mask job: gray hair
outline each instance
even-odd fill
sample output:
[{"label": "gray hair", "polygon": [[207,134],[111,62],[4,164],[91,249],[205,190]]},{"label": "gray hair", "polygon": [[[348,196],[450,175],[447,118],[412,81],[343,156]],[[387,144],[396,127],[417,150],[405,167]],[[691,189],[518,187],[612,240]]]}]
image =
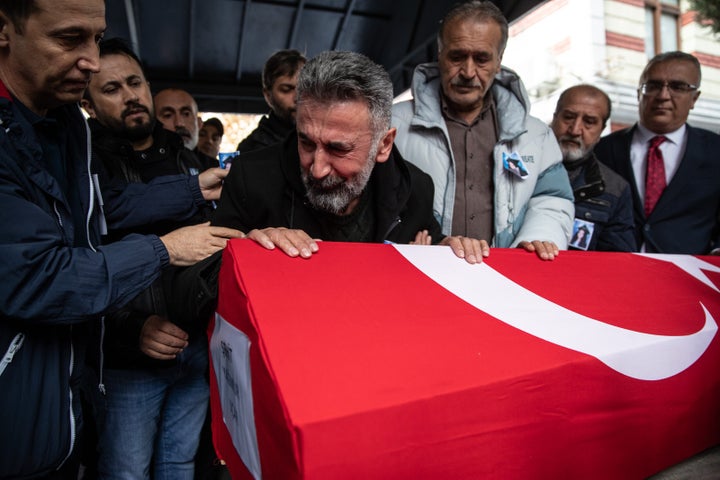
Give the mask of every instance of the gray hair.
[{"label": "gray hair", "polygon": [[651,67],[659,63],[662,63],[668,61],[683,61],[691,63],[696,69],[698,76],[698,87],[700,86],[701,80],[701,66],[698,59],[691,54],[680,51],[671,51],[658,54],[651,59],[646,65],[640,77],[640,84],[644,83],[647,78],[647,74]]},{"label": "gray hair", "polygon": [[443,39],[447,26],[456,19],[483,22],[491,21],[496,23],[500,27],[501,33],[501,39],[498,54],[502,56],[507,44],[509,33],[509,29],[507,20],[500,9],[491,1],[472,0],[468,2],[458,4],[451,9],[442,20],[437,39],[439,52],[443,47]]},{"label": "gray hair", "polygon": [[393,92],[392,83],[388,74],[383,67],[375,63],[364,55],[356,52],[326,51],[309,60],[300,71],[297,87],[298,105],[308,101],[327,103],[358,100],[366,102],[369,108],[371,128],[376,139],[390,128],[392,112]]}]

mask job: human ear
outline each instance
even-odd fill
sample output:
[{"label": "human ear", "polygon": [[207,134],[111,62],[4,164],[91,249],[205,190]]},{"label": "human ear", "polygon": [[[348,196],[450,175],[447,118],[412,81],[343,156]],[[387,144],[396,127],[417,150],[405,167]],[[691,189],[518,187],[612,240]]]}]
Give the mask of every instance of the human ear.
[{"label": "human ear", "polygon": [[396,128],[392,128],[387,131],[383,138],[380,140],[380,144],[378,148],[378,152],[376,156],[376,163],[382,163],[388,160],[393,146],[397,131]]}]

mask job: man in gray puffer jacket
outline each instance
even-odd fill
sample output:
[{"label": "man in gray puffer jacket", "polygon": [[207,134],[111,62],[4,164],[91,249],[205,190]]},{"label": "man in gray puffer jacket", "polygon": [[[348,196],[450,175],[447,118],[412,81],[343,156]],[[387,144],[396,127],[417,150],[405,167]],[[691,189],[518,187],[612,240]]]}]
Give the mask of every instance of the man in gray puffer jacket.
[{"label": "man in gray puffer jacket", "polygon": [[397,129],[396,145],[406,159],[431,175],[435,185],[434,211],[444,234],[460,235],[488,240],[496,247],[521,247],[536,253],[541,259],[551,260],[567,245],[574,213],[572,190],[561,162],[562,156],[553,133],[543,122],[529,115],[529,101],[522,82],[514,72],[500,65],[508,35],[508,25],[503,15],[492,3],[473,0],[453,8],[444,19],[438,36],[439,62],[419,65],[415,71],[412,84],[413,100],[396,104],[393,109],[393,124]]}]

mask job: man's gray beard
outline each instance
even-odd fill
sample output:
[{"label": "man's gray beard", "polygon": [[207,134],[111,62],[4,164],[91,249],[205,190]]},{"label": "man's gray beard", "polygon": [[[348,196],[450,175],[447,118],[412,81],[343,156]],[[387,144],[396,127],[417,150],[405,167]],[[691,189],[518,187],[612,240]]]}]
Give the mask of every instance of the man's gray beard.
[{"label": "man's gray beard", "polygon": [[[302,170],[301,175],[306,191],[307,199],[314,208],[337,215],[343,214],[350,203],[361,195],[368,183],[375,165],[375,159],[379,145],[374,141],[374,146],[369,153],[366,165],[352,180],[343,180],[337,177],[328,176],[320,180],[314,179],[310,173]],[[333,190],[325,191],[328,187]]]},{"label": "man's gray beard", "polygon": [[563,158],[563,162],[567,164],[571,164],[583,159],[591,152],[592,148],[584,148],[580,146],[569,148],[561,144],[560,143],[560,147]]},{"label": "man's gray beard", "polygon": [[563,161],[571,163],[581,159],[585,156],[585,152],[580,148],[572,148],[560,147],[563,155]]}]

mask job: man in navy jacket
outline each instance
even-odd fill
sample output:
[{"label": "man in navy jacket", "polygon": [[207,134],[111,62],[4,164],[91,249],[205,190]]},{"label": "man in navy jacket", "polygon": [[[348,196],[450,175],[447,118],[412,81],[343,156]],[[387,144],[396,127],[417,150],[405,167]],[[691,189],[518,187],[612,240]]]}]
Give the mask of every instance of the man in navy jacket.
[{"label": "man in navy jacket", "polygon": [[[693,127],[685,123],[700,94],[701,69],[698,60],[692,55],[681,52],[668,52],[658,55],[649,61],[642,74],[638,91],[640,121],[631,128],[615,132],[601,139],[594,151],[599,159],[626,179],[631,184],[634,209],[635,235],[638,246],[644,251],[652,253],[717,254],[720,242],[720,165],[717,153],[720,149],[720,136],[706,130]],[[662,167],[666,186],[651,211],[645,209],[646,175],[650,140],[657,136],[665,136],[659,148],[662,153]]]},{"label": "man in navy jacket", "polygon": [[77,393],[90,322],[128,301],[152,283],[166,264],[189,265],[224,247],[228,237],[239,236],[239,232],[202,225],[175,231],[161,237],[135,235],[106,246],[99,246],[104,222],[101,202],[89,166],[89,132],[77,104],[91,76],[99,67],[97,43],[106,28],[104,0],[16,0],[0,2],[0,161],[0,248],[0,392],[0,410],[3,414],[0,426],[0,478],[78,478],[75,454],[82,420]]},{"label": "man in navy jacket", "polygon": [[[605,92],[591,85],[581,84],[566,89],[559,97],[551,126],[558,140],[563,157],[563,164],[568,172],[575,199],[575,217],[572,236],[569,249],[608,251],[636,251],[631,193],[628,182],[600,162],[592,151],[599,140],[611,112],[611,101]],[[583,234],[583,240],[579,242],[572,241],[579,234]]]}]

